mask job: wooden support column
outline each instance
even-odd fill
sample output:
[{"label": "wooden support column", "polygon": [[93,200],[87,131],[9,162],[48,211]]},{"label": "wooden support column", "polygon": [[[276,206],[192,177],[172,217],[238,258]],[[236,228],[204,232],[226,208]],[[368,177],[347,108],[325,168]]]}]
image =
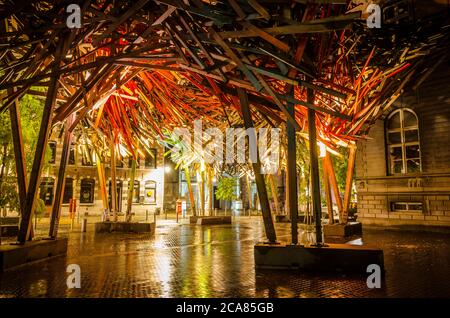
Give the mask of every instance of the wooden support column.
[{"label": "wooden support column", "polygon": [[204,189],[205,185],[205,173],[204,171],[200,171],[200,180],[199,185],[200,203],[200,212],[201,216],[205,216],[205,193]]},{"label": "wooden support column", "polygon": [[[288,189],[289,177],[286,169],[285,174],[284,182],[285,194],[285,209],[284,213],[287,215],[289,215],[289,193]],[[287,158],[286,159],[287,161]]]},{"label": "wooden support column", "polygon": [[276,215],[280,215],[281,214],[279,201],[278,198],[278,188],[273,174],[269,174],[271,175],[268,175],[269,181],[271,188],[272,195],[274,199],[275,211]]},{"label": "wooden support column", "polygon": [[[9,108],[11,129],[12,133],[15,159],[16,170],[19,194],[20,214],[24,215],[25,206],[26,202],[27,188],[27,177],[26,164],[23,146],[23,142],[19,107],[20,105],[18,100],[15,100],[13,104]],[[15,89],[11,89],[8,93],[14,93]]]},{"label": "wooden support column", "polygon": [[342,205],[342,201],[340,195],[338,186],[334,170],[332,161],[329,153],[327,151],[325,158],[324,157],[325,167],[326,171],[327,169],[327,174],[329,179],[331,191],[333,191],[333,192],[338,209],[340,218],[342,216],[342,212],[343,210]]},{"label": "wooden support column", "polygon": [[348,215],[351,196],[352,189],[352,185],[354,170],[355,161],[356,153],[356,146],[351,144],[350,143],[349,148],[348,163],[346,179],[345,190],[344,195],[343,210],[341,223],[346,224],[348,221]]},{"label": "wooden support column", "polygon": [[[256,149],[257,153],[257,162],[253,163],[252,164],[256,182],[259,200],[260,202],[265,230],[267,238],[271,244],[272,243],[276,242],[276,234],[271,214],[269,201],[267,194],[266,187],[263,175],[261,173],[261,164],[259,158],[258,149]],[[245,129],[254,128],[254,127],[250,112],[247,93],[241,88],[237,88],[238,95],[240,100],[241,108],[244,120]],[[254,136],[254,140],[256,140],[256,136]]]},{"label": "wooden support column", "polygon": [[327,168],[326,167],[326,162],[325,158],[326,157],[322,158],[323,178],[324,183],[326,200],[328,213],[329,219],[329,223],[327,224],[332,224],[334,223],[333,214],[333,204],[331,192],[330,182]]},{"label": "wooden support column", "polygon": [[130,222],[131,221],[131,217],[132,205],[134,194],[134,187],[136,171],[136,161],[133,157],[130,172],[130,178],[128,186],[128,191],[126,215],[126,222]]},{"label": "wooden support column", "polygon": [[111,174],[111,206],[113,214],[113,222],[117,222],[118,221],[117,210],[117,190],[116,169],[116,159],[115,144],[113,141],[110,148],[110,152],[111,158],[110,156]]},{"label": "wooden support column", "polygon": [[[288,181],[287,185],[289,210],[289,213],[291,221],[291,236],[292,244],[298,244],[298,208],[297,185],[296,158],[296,139],[295,126],[291,122],[287,121],[286,125],[287,125],[287,170]],[[287,109],[291,116],[295,119],[295,105],[292,103],[288,103]],[[292,92],[293,95],[293,89]]]},{"label": "wooden support column", "polygon": [[214,194],[213,187],[213,182],[214,172],[213,168],[207,168],[208,174],[208,194],[209,198],[208,205],[208,212],[209,216],[212,216],[213,214],[213,198]]},{"label": "wooden support column", "polygon": [[[311,186],[313,214],[315,220],[316,236],[316,244],[321,246],[322,242],[321,213],[320,185],[319,168],[318,162],[317,147],[316,133],[315,114],[315,110],[308,108],[308,122],[309,144],[310,157],[311,171],[311,180],[312,188]],[[309,103],[314,103],[314,91],[308,87],[307,92],[307,99]]]},{"label": "wooden support column", "polygon": [[193,216],[197,216],[195,201],[193,190],[191,182],[190,172],[188,166],[184,167],[185,175],[188,188],[190,204],[191,204],[191,208]]},{"label": "wooden support column", "polygon": [[103,207],[104,210],[109,210],[108,197],[105,174],[103,162],[102,163],[101,158],[97,152],[97,169],[100,187],[101,191]]},{"label": "wooden support column", "polygon": [[63,146],[58,175],[56,186],[54,201],[51,214],[50,226],[49,233],[49,237],[55,240],[57,236],[62,204],[64,192],[65,180],[65,175],[67,163],[69,158],[70,150],[72,139],[72,133],[69,129],[72,124],[74,117],[73,113],[66,120],[64,127],[64,135]]},{"label": "wooden support column", "polygon": [[251,181],[248,176],[248,175],[245,176],[247,189],[247,194],[249,205],[249,209],[250,211],[254,209],[253,205],[253,201],[251,191]]},{"label": "wooden support column", "polygon": [[[30,179],[26,198],[25,207],[21,219],[18,237],[18,242],[23,245],[30,237],[32,222],[31,222],[37,201],[37,195],[46,149],[51,128],[52,116],[54,109],[57,93],[59,76],[54,75],[50,80],[45,103],[38,137],[32,169],[30,175]],[[56,74],[58,70],[62,47],[63,42],[59,42],[55,58],[55,63],[52,69],[52,73]]]}]

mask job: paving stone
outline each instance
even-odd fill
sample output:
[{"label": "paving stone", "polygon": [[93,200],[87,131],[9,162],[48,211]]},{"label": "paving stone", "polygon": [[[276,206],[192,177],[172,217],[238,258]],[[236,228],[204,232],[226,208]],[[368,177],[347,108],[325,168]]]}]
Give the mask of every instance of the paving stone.
[{"label": "paving stone", "polygon": [[[276,270],[254,270],[253,245],[264,238],[264,229],[261,219],[256,217],[234,218],[233,224],[210,226],[206,227],[179,223],[169,220],[158,220],[155,235],[114,233],[106,235],[95,235],[93,226],[88,227],[88,233],[82,233],[77,229],[71,232],[62,226],[62,235],[70,238],[67,257],[60,257],[29,265],[0,274],[0,297],[448,297],[450,293],[450,240],[447,234],[391,231],[364,229],[363,237],[351,244],[367,243],[382,248],[384,252],[386,274],[381,289],[368,289],[365,275],[354,275],[306,273]],[[69,289],[66,284],[67,276],[66,269],[68,264],[78,264],[81,269],[81,289]],[[275,223],[279,241],[288,241],[290,237],[290,225],[285,223]],[[37,233],[46,233],[46,227],[38,228]],[[298,236],[302,239],[309,236],[302,233]]]}]

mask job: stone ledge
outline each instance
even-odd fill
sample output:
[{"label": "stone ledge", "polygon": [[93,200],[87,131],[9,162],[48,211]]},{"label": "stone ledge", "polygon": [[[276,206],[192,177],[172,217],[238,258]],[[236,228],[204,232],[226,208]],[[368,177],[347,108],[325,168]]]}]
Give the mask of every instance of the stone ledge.
[{"label": "stone ledge", "polygon": [[327,225],[329,224],[323,225],[324,238],[325,237],[348,237],[356,235],[362,235],[362,224],[359,222],[350,222],[346,224],[333,224]]},{"label": "stone ledge", "polygon": [[19,227],[19,225],[8,224],[6,225],[0,225],[0,237],[13,237],[18,235]]},{"label": "stone ledge", "polygon": [[43,240],[27,242],[23,245],[0,245],[0,272],[22,265],[56,256],[66,255],[68,240],[67,238],[61,238],[54,240]]},{"label": "stone ledge", "polygon": [[106,221],[104,222],[99,222],[95,223],[95,233],[109,233],[113,232],[130,233],[146,233],[155,234],[155,222],[149,223],[125,222],[110,222]]},{"label": "stone ledge", "polygon": [[254,246],[255,267],[258,269],[285,269],[324,272],[349,272],[366,273],[367,266],[371,264],[378,264],[383,271],[384,263],[383,250],[371,247],[345,244],[328,244],[324,247],[278,244],[265,244],[261,243]]},{"label": "stone ledge", "polygon": [[188,219],[190,224],[205,225],[226,224],[231,224],[232,220],[231,216],[192,216]]}]

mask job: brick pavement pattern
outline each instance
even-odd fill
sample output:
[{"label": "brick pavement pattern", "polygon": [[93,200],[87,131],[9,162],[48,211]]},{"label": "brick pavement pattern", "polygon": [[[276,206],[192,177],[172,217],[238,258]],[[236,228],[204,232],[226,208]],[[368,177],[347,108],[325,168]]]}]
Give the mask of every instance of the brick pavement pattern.
[{"label": "brick pavement pattern", "polygon": [[[384,248],[386,273],[381,289],[369,289],[366,284],[366,276],[358,275],[304,273],[276,270],[254,271],[253,245],[264,237],[262,221],[256,217],[234,218],[233,224],[204,226],[181,224],[168,220],[158,220],[155,236],[128,234],[95,234],[90,223],[86,234],[76,230],[61,234],[69,237],[68,255],[20,267],[0,274],[0,297],[293,297],[450,297],[450,237],[446,234],[401,232],[365,229],[362,242]],[[81,269],[81,289],[68,289],[66,283],[67,276],[66,269],[68,264],[78,264]],[[279,240],[289,240],[289,224],[276,224]]]}]

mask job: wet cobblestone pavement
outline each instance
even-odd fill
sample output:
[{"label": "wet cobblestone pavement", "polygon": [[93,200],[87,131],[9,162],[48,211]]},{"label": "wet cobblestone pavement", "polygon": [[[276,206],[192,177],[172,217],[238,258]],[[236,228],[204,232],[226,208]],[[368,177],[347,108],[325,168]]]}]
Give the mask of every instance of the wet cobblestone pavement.
[{"label": "wet cobblestone pavement", "polygon": [[[155,236],[128,234],[94,234],[92,223],[87,233],[74,232],[62,234],[69,237],[68,255],[28,265],[0,274],[0,297],[450,297],[450,239],[448,234],[400,232],[364,229],[363,244],[376,245],[384,250],[386,274],[381,289],[369,289],[366,285],[366,277],[337,274],[314,274],[274,270],[254,271],[253,245],[264,237],[263,226],[258,217],[235,219],[232,225],[197,226],[162,220],[158,222]],[[68,264],[78,264],[81,269],[81,289],[68,289],[66,285],[66,268]],[[279,240],[289,240],[289,224],[276,224]]]}]

